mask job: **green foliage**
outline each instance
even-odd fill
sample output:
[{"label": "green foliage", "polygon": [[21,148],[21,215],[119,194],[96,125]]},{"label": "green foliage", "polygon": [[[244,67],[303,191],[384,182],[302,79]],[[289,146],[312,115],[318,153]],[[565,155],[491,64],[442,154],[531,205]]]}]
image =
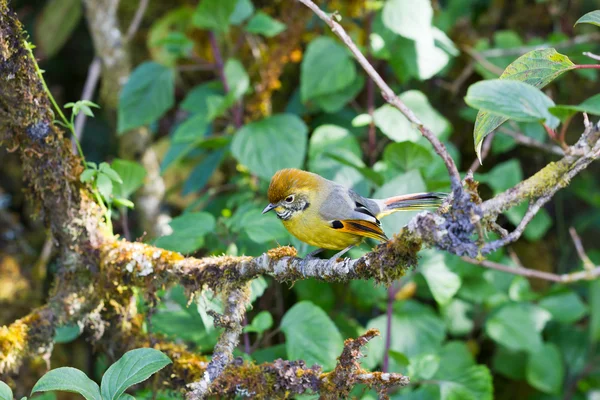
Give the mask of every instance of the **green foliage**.
[{"label": "green foliage", "polygon": [[584,15],[576,21],[575,25],[583,23],[590,24],[598,26],[600,26],[600,10],[596,10],[588,13]]},{"label": "green foliage", "polygon": [[204,212],[197,212],[184,214],[172,220],[169,224],[173,231],[171,234],[158,238],[154,244],[159,247],[169,250],[185,253],[192,253],[204,245],[204,236],[213,230],[215,226],[215,219],[211,214]]},{"label": "green foliage", "polygon": [[246,31],[251,33],[260,34],[266,37],[273,37],[284,31],[286,29],[286,25],[272,18],[266,14],[262,12],[258,12],[249,20],[246,26]]},{"label": "green foliage", "polygon": [[[236,8],[238,0],[208,0],[199,2],[193,16],[193,22],[196,27],[205,29],[214,30],[214,31],[224,33],[228,31],[230,19]],[[238,21],[244,18],[236,15],[233,21]],[[245,14],[242,10],[237,13]]]},{"label": "green foliage", "polygon": [[0,382],[0,400],[13,400],[13,393],[10,387],[5,383],[1,381]]},{"label": "green foliage", "polygon": [[83,372],[77,369],[69,367],[62,367],[50,371],[40,378],[32,390],[32,394],[40,392],[55,391],[63,391],[77,393],[89,400],[105,400],[101,394],[100,387]]}]

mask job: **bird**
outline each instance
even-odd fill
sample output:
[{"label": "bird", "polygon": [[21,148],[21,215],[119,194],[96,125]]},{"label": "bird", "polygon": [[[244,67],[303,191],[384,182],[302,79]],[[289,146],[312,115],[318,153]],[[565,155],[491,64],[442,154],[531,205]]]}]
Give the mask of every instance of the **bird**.
[{"label": "bird", "polygon": [[263,209],[262,214],[274,211],[287,230],[299,240],[318,248],[306,256],[312,257],[324,250],[341,250],[331,258],[336,260],[367,237],[383,242],[389,240],[381,226],[380,219],[397,211],[407,211],[438,207],[448,195],[444,193],[432,192],[399,195],[383,199],[374,199],[363,197],[351,189],[314,173],[294,168],[278,170],[271,179],[267,194],[269,204]]}]

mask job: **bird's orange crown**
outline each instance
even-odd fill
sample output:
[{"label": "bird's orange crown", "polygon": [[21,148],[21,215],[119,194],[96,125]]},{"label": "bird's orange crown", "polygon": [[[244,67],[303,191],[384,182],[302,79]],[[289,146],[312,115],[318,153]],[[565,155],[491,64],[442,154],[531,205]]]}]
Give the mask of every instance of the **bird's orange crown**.
[{"label": "bird's orange crown", "polygon": [[306,171],[290,168],[277,171],[271,180],[267,195],[270,203],[275,204],[284,199],[289,195],[308,188],[316,188],[320,177],[317,175]]}]

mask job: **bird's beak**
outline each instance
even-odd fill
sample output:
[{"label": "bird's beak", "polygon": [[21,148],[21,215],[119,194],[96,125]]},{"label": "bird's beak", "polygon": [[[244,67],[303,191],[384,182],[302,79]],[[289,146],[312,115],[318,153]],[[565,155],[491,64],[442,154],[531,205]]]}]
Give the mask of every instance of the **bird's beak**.
[{"label": "bird's beak", "polygon": [[272,210],[277,207],[277,206],[271,203],[269,204],[263,209],[262,214],[264,214]]}]

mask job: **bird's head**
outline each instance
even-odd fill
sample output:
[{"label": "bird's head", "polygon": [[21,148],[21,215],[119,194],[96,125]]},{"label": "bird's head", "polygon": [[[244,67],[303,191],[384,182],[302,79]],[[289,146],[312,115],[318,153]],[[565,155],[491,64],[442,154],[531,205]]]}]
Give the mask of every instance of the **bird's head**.
[{"label": "bird's head", "polygon": [[311,194],[315,193],[318,189],[319,180],[322,179],[318,175],[308,172],[296,169],[284,169],[275,173],[271,180],[268,192],[268,199],[270,203],[263,211],[263,214],[268,212],[274,210],[279,218],[283,220],[288,220],[297,214],[307,209],[310,205]]}]

